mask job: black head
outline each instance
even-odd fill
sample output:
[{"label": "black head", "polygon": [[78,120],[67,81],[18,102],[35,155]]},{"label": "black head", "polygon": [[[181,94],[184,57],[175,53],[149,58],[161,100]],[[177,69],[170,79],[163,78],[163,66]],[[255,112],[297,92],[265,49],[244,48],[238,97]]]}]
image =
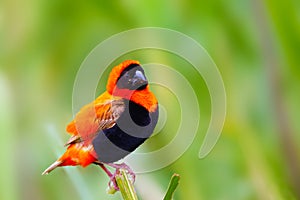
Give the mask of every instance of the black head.
[{"label": "black head", "polygon": [[148,84],[148,82],[144,73],[144,71],[140,65],[136,64],[132,64],[123,70],[120,76],[117,81],[117,87],[120,89],[138,90],[142,90],[146,88]]}]

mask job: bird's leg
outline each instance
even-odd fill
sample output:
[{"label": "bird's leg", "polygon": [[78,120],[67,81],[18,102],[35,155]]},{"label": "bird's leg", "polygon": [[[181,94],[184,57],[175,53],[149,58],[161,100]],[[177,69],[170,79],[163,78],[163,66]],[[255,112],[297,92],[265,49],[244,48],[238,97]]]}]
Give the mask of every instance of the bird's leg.
[{"label": "bird's leg", "polygon": [[121,170],[121,168],[126,170],[130,176],[131,182],[134,184],[136,176],[132,169],[126,164],[124,163],[119,164],[113,163],[107,163],[107,165],[116,169],[116,172],[114,174],[115,176],[118,172],[120,168]]},{"label": "bird's leg", "polygon": [[119,189],[118,185],[117,185],[115,177],[117,173],[117,171],[113,174],[103,165],[105,164],[99,163],[94,163],[100,166],[109,177],[110,179],[109,184],[108,182],[109,187],[113,187],[117,192]]},{"label": "bird's leg", "polygon": [[102,163],[100,164],[98,164],[105,172],[109,177],[112,177],[113,175]]}]

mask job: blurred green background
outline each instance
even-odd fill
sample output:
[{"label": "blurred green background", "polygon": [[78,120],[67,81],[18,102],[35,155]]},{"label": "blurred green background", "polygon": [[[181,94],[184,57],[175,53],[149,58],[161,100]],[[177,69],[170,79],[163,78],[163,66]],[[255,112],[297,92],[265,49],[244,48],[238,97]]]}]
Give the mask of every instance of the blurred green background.
[{"label": "blurred green background", "polygon": [[[201,110],[201,119],[198,134],[190,148],[173,164],[161,170],[150,173],[138,175],[136,186],[141,199],[160,199],[164,193],[173,172],[179,173],[182,178],[174,199],[229,199],[300,199],[300,170],[299,165],[300,153],[300,113],[300,70],[299,65],[300,43],[300,2],[295,0],[214,1],[105,1],[45,1],[41,0],[15,1],[2,0],[0,4],[0,128],[1,135],[0,146],[1,157],[0,199],[120,199],[120,194],[108,195],[105,191],[109,179],[97,167],[57,169],[48,176],[41,176],[41,172],[59,156],[64,150],[61,139],[65,141],[69,137],[65,132],[65,126],[72,118],[72,90],[77,71],[87,55],[96,45],[114,34],[137,27],[154,26],[168,28],[179,31],[193,38],[205,47],[216,63],[224,80],[227,96],[227,117],[221,137],[210,155],[202,160],[198,159],[198,152],[208,125],[210,114],[209,94],[203,81],[198,81],[188,69],[179,67],[185,64],[178,57],[174,58],[166,53],[148,50],[131,56],[143,63],[163,60],[167,64],[181,71],[191,82],[197,93]],[[159,98],[168,108],[170,118],[166,124],[165,134],[159,134],[148,141],[143,148],[153,150],[162,146],[174,137],[175,127],[178,111],[176,101],[165,92],[156,91]],[[104,90],[106,80],[101,80],[98,94]],[[52,138],[53,133],[58,133],[59,138]],[[131,58],[130,54],[123,57]]]}]

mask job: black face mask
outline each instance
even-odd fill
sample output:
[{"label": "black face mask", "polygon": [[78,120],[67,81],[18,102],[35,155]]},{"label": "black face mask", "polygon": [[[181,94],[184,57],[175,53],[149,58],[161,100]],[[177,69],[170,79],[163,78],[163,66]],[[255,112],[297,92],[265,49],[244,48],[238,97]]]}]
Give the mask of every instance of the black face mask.
[{"label": "black face mask", "polygon": [[145,76],[144,71],[141,66],[136,64],[132,64],[123,71],[118,79],[117,83],[117,87],[121,89],[138,90],[142,90],[146,88],[148,84],[148,82]]}]

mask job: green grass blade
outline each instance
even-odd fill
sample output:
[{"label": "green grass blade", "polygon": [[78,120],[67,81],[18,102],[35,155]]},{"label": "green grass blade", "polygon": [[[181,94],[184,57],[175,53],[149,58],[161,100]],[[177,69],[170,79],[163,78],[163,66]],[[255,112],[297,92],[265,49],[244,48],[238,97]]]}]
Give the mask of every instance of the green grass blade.
[{"label": "green grass blade", "polygon": [[170,181],[166,194],[163,200],[171,200],[173,197],[175,191],[179,183],[180,178],[179,174],[173,174],[173,175]]},{"label": "green grass blade", "polygon": [[120,170],[117,176],[116,177],[116,181],[121,193],[124,200],[138,200],[135,190],[132,183],[131,182],[128,178],[126,171],[124,169],[120,169]]}]

